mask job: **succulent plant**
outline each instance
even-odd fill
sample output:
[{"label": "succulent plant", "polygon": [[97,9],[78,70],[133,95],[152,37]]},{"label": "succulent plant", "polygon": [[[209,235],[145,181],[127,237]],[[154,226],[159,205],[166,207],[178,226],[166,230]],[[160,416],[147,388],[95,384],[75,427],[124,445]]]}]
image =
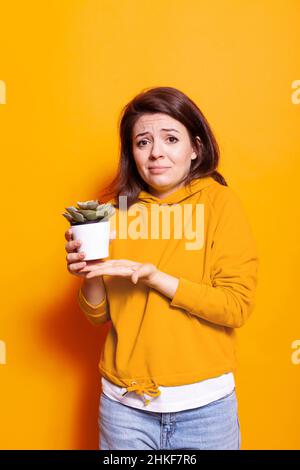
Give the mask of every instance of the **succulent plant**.
[{"label": "succulent plant", "polygon": [[66,207],[67,212],[61,214],[69,221],[71,225],[75,225],[93,223],[108,221],[109,218],[115,213],[115,209],[112,204],[108,203],[104,204],[100,204],[98,200],[89,200],[91,201],[77,202],[77,207],[72,206]]}]

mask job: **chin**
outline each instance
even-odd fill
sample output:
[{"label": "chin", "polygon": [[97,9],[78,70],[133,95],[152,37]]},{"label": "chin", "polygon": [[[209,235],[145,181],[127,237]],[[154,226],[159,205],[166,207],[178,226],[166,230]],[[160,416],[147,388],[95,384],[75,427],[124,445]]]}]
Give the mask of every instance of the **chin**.
[{"label": "chin", "polygon": [[156,175],[149,178],[148,183],[149,184],[154,187],[158,189],[161,188],[175,184],[177,183],[175,183],[168,178],[164,177],[162,176],[164,175]]}]

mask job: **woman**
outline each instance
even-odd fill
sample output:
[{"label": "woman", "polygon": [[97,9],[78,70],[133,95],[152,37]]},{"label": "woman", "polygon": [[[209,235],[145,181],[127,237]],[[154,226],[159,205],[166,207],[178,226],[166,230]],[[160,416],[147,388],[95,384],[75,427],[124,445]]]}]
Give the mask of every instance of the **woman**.
[{"label": "woman", "polygon": [[173,87],[158,87],[141,92],[124,108],[120,123],[120,160],[117,175],[104,193],[115,206],[115,237],[112,236],[109,259],[84,262],[77,250],[79,243],[72,241],[71,228],[66,234],[68,271],[85,279],[78,293],[79,305],[90,321],[96,324],[112,321],[99,366],[102,377],[102,390],[99,413],[100,449],[240,449],[240,433],[234,377],[235,367],[235,330],[244,324],[254,307],[254,295],[257,282],[258,256],[252,233],[239,198],[216,170],[219,159],[218,146],[208,123],[196,104],[183,93]]}]

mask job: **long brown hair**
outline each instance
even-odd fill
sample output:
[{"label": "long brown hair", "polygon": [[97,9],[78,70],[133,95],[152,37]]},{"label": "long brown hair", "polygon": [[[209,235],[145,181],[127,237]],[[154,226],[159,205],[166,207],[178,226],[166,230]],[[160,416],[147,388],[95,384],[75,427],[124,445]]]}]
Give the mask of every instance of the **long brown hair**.
[{"label": "long brown hair", "polygon": [[[184,183],[189,184],[193,179],[210,176],[223,185],[227,186],[225,179],[216,169],[219,162],[220,154],[218,145],[210,126],[203,114],[194,102],[184,93],[173,87],[155,87],[149,89],[145,89],[132,99],[122,110],[119,122],[120,144],[120,155],[117,173],[112,182],[101,191],[99,199],[106,202],[112,197],[116,197],[116,207],[118,207],[118,199],[120,195],[127,196],[127,208],[137,201],[137,196],[141,190],[149,191],[148,185],[139,175],[132,152],[132,132],[135,122],[144,114],[164,113],[179,121],[186,127],[192,143],[198,151],[198,157],[191,161],[190,171]],[[195,137],[200,136],[201,144]]]}]

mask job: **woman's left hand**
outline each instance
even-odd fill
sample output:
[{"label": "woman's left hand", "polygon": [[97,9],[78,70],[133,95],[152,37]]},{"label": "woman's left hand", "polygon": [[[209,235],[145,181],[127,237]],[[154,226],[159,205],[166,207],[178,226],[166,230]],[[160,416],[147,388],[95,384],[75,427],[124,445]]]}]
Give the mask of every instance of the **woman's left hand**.
[{"label": "woman's left hand", "polygon": [[135,285],[139,279],[147,284],[149,282],[154,278],[158,271],[155,265],[148,263],[139,263],[131,260],[121,259],[111,259],[92,265],[88,265],[79,271],[80,273],[85,272],[89,272],[86,276],[87,280],[88,279],[99,276],[105,275],[118,276],[130,279]]}]

